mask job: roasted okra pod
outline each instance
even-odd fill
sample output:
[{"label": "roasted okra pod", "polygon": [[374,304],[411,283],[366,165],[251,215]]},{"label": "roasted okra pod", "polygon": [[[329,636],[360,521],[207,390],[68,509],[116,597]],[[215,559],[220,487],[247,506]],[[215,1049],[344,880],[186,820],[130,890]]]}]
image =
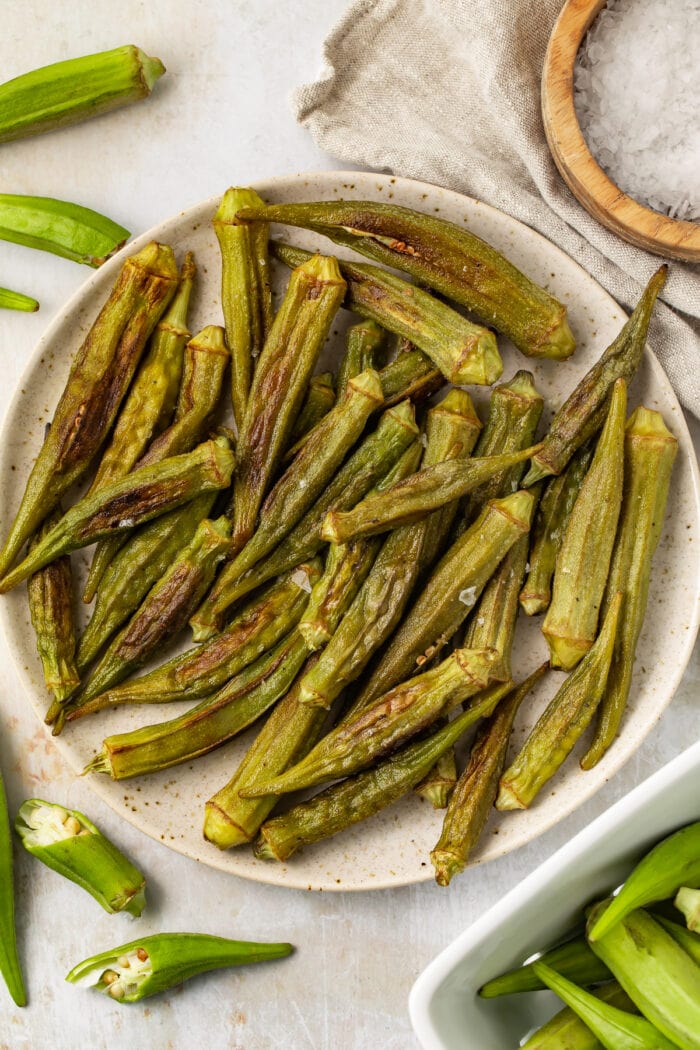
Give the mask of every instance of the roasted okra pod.
[{"label": "roasted okra pod", "polygon": [[338,370],[338,392],[341,397],[349,381],[368,368],[378,369],[381,363],[380,358],[385,340],[385,333],[375,321],[367,320],[358,323],[348,328],[346,335],[346,349]]}]

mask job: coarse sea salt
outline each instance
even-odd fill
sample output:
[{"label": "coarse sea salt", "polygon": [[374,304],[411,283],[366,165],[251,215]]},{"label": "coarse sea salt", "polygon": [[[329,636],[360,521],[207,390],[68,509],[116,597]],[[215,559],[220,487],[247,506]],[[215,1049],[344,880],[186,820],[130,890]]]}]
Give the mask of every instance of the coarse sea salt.
[{"label": "coarse sea salt", "polygon": [[291,575],[290,579],[301,589],[310,593],[312,589],[309,577],[306,571],[302,569],[296,569]]},{"label": "coarse sea salt", "polygon": [[640,203],[677,219],[700,221],[700,80],[697,69],[697,54],[700,41],[700,0],[611,0],[598,15],[579,52],[574,73],[575,106],[581,129],[593,156],[617,186]]}]

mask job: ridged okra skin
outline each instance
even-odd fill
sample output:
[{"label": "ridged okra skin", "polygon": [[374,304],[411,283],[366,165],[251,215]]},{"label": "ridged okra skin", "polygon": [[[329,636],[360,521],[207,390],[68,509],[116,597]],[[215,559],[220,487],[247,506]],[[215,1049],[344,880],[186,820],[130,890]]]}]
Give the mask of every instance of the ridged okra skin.
[{"label": "ridged okra skin", "polygon": [[[0,239],[57,255],[82,264],[98,267],[123,246],[130,234],[127,230],[100,213],[72,202],[45,197],[11,194],[0,194]],[[29,311],[36,310],[40,307],[36,300],[4,290],[4,307]]]},{"label": "ridged okra skin", "polygon": [[332,372],[325,372],[311,377],[300,412],[294,425],[290,439],[290,446],[285,453],[284,461],[287,462],[294,458],[311,436],[315,428],[336,404],[336,394],[334,378]]},{"label": "ridged okra skin", "polygon": [[368,368],[377,369],[381,367],[386,338],[386,334],[378,324],[371,320],[365,320],[349,327],[346,333],[345,351],[338,370],[338,393],[342,396],[349,381]]},{"label": "ridged okra skin", "polygon": [[175,291],[178,277],[173,252],[169,247],[152,242],[124,263],[111,292],[73,362],[66,384],[55,411],[51,426],[31,471],[20,506],[0,554],[0,575],[5,575],[25,543],[70,487],[85,475],[106,439],[135,371],[148,338]]},{"label": "ridged okra skin", "polygon": [[366,201],[329,201],[300,204],[272,205],[243,213],[242,218],[254,220],[262,219],[312,229],[379,262],[405,271],[442,294],[466,307],[484,321],[509,337],[522,352],[533,357],[568,358],[575,350],[575,340],[569,327],[564,306],[523,274],[501,254],[465,227],[397,205]]},{"label": "ridged okra skin", "polygon": [[14,291],[0,286],[0,309],[4,309],[15,310],[21,312],[36,312],[40,305],[38,301],[31,297],[19,292]]},{"label": "ridged okra skin", "polygon": [[[462,315],[418,287],[374,266],[341,260],[340,270],[347,284],[346,307],[402,338],[407,339],[425,353],[446,379],[457,384],[489,385],[497,380],[502,372],[503,365],[493,333],[466,320]],[[302,249],[283,244],[275,244],[275,255],[288,265],[297,266],[311,255]]]},{"label": "ridged okra skin", "polygon": [[501,654],[507,674],[511,678],[511,656],[514,639],[518,609],[518,597],[525,571],[528,554],[528,536],[524,535],[516,541],[486,586],[476,607],[467,624],[463,643],[466,648],[493,648]]},{"label": "ridged okra skin", "polygon": [[[600,1050],[601,1044],[592,1031],[570,1007],[565,1007],[528,1038],[521,1046],[521,1050],[565,1050]],[[602,1001],[622,1010],[634,1011],[634,1004],[616,982],[612,981],[592,989],[592,994]]]},{"label": "ridged okra skin", "polygon": [[630,691],[637,644],[645,616],[653,555],[659,540],[664,519],[672,470],[678,446],[659,413],[640,407],[631,414],[625,432],[624,479],[621,513],[603,603],[603,612],[618,589],[623,592],[623,610],[606,691],[599,709],[595,737],[581,764],[584,769],[593,768],[613,742],[622,720]]},{"label": "ridged okra skin", "polygon": [[591,646],[596,636],[600,611],[605,591],[621,506],[623,489],[626,400],[626,386],[624,380],[617,380],[606,421],[597,445],[594,457],[571,512],[556,562],[552,599],[543,622],[542,630],[550,650],[552,666],[566,670],[574,668]]},{"label": "ridged okra skin", "polygon": [[529,486],[544,477],[562,472],[574,453],[602,428],[607,415],[608,403],[616,380],[621,378],[630,383],[641,361],[654,304],[665,283],[668,268],[665,263],[650,279],[635,309],[619,334],[579,383],[552,421],[541,450],[537,453],[523,483]]},{"label": "ridged okra skin", "polygon": [[[587,943],[585,936],[580,935],[540,954],[537,961],[543,963],[577,984],[588,985],[611,980],[611,975],[607,966],[600,960]],[[480,997],[490,999],[508,995],[525,993],[545,989],[546,985],[536,973],[532,961],[502,974],[487,981],[479,990]],[[491,723],[498,713],[498,708],[491,717]]]},{"label": "ridged okra skin", "polygon": [[411,398],[414,403],[425,400],[441,389],[445,384],[444,376],[432,363],[428,356],[408,342],[406,349],[400,349],[395,359],[383,367],[379,373],[387,408],[407,398]]}]

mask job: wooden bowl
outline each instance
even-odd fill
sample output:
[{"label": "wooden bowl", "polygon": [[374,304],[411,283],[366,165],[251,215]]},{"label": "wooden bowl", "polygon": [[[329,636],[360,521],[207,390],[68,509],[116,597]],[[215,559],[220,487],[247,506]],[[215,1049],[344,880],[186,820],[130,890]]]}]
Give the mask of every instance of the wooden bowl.
[{"label": "wooden bowl", "polygon": [[559,171],[573,194],[594,218],[628,242],[659,255],[691,262],[700,262],[700,223],[672,219],[642,205],[625,194],[603,171],[591,154],[585,141],[575,112],[573,79],[576,56],[585,34],[607,0],[567,0],[554,26],[545,58],[542,81],[542,108],[544,127],[549,147]]}]

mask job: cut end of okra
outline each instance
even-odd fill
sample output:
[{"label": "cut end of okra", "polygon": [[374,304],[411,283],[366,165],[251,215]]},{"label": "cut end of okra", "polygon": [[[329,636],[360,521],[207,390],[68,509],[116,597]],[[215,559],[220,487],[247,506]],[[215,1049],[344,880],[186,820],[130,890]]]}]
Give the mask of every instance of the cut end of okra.
[{"label": "cut end of okra", "polygon": [[144,982],[153,976],[152,962],[145,948],[139,947],[115,958],[102,970],[103,962],[93,970],[86,970],[78,976],[73,976],[74,970],[66,977],[66,981],[86,987],[90,987],[118,1001],[131,1002],[141,999]]},{"label": "cut end of okra", "polygon": [[688,887],[681,887],[674,900],[674,905],[684,916],[688,930],[695,933],[700,933],[700,889]]}]

